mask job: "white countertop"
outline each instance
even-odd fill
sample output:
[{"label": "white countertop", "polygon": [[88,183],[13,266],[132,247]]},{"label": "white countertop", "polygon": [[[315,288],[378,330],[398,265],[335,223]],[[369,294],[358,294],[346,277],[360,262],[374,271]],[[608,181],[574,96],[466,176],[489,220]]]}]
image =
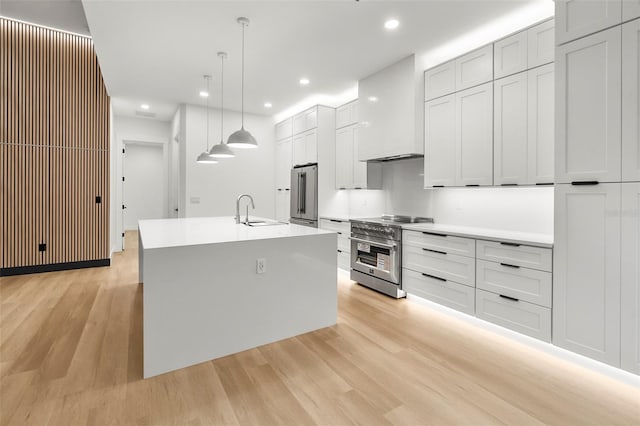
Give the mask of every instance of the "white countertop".
[{"label": "white countertop", "polygon": [[[241,224],[236,224],[234,217],[224,217],[181,218],[169,219],[145,220],[139,221],[139,230],[144,249],[150,249],[185,246],[225,243],[265,239],[300,237],[335,233],[335,232],[292,224],[286,224],[270,226],[252,227]],[[267,220],[261,218],[251,217],[250,220]]]},{"label": "white countertop", "polygon": [[549,248],[553,248],[553,236],[547,234],[527,233],[523,232],[461,226],[441,224],[402,224],[403,229],[425,232],[443,233],[448,235],[505,242]]}]

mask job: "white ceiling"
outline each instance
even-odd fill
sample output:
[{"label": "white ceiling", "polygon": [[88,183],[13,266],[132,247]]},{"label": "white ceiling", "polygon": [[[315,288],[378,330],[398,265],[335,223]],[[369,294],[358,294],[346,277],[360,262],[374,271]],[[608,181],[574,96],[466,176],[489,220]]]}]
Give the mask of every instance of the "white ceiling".
[{"label": "white ceiling", "polygon": [[[338,104],[355,97],[358,80],[412,53],[417,53],[425,67],[451,57],[551,15],[553,11],[553,0],[425,0],[404,1],[344,0],[322,1],[306,0],[290,1],[184,1],[131,1],[81,0],[96,48],[108,90],[114,101],[114,112],[119,115],[133,115],[141,103],[149,103],[159,119],[169,119],[179,103],[205,104],[197,93],[204,88],[203,74],[213,74],[210,106],[219,106],[220,82],[220,64],[216,51],[227,51],[229,56],[225,63],[225,109],[240,110],[241,27],[236,23],[236,17],[245,16],[252,21],[246,32],[246,64],[245,111],[263,115],[287,114],[318,102]],[[384,21],[390,17],[400,20],[400,27],[391,33],[383,28]],[[297,81],[306,76],[312,84],[302,88]],[[273,109],[263,108],[266,101],[273,103]]]}]

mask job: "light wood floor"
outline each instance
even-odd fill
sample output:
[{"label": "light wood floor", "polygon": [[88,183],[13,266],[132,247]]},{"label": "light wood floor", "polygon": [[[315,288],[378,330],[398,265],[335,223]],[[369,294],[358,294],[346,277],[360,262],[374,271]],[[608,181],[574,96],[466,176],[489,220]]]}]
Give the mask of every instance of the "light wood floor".
[{"label": "light wood floor", "polygon": [[395,301],[341,278],[339,284],[339,318],[336,326],[142,381],[142,316],[141,289],[137,282],[137,234],[127,234],[127,251],[114,256],[112,267],[3,278],[0,287],[0,423],[17,425],[148,424],[208,425],[213,424],[367,424],[465,424],[469,425],[584,424],[640,424],[640,391],[530,349],[406,300]]}]

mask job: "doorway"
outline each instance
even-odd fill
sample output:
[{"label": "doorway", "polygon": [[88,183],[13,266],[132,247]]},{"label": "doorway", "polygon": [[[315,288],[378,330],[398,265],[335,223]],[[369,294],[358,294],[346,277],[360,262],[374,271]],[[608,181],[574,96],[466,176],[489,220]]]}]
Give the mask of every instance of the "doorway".
[{"label": "doorway", "polygon": [[165,217],[165,174],[163,145],[153,143],[125,142],[125,152],[123,156],[123,180],[122,184],[123,198],[123,226],[125,231],[138,230],[138,221],[146,219],[157,219]]}]

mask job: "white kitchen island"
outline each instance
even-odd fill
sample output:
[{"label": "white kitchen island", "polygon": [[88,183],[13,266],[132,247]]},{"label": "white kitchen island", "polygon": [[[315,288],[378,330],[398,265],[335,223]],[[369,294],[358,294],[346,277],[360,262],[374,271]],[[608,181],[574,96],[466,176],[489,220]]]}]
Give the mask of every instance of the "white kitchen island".
[{"label": "white kitchen island", "polygon": [[[139,271],[143,289],[144,378],[150,377],[332,325],[337,321],[336,233],[292,224],[255,227],[235,223],[233,217],[147,220],[139,221]],[[265,259],[265,273],[257,273],[257,259]]]}]

